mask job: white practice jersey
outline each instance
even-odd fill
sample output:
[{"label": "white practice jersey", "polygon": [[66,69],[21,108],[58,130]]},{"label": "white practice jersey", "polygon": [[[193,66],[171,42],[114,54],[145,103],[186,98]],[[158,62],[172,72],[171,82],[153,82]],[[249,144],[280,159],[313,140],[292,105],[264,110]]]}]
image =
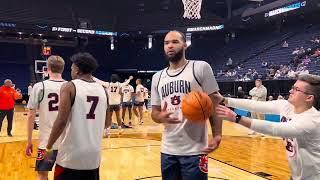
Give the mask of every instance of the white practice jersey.
[{"label": "white practice jersey", "polygon": [[161,106],[162,109],[165,103],[167,103],[167,111],[170,112],[182,122],[177,124],[164,124],[164,131],[162,135],[162,141],[161,152],[166,154],[187,156],[203,154],[202,150],[207,146],[207,123],[192,123],[183,117],[181,109],[183,97],[192,91],[202,91],[210,94],[219,90],[211,68],[209,64],[203,61],[189,61],[185,66],[175,70],[168,70],[167,68],[155,74],[152,79],[151,100],[151,104],[154,106]]},{"label": "white practice jersey", "polygon": [[120,105],[121,101],[121,96],[120,92],[121,88],[121,83],[118,82],[114,83],[110,82],[108,87],[106,87],[108,95],[109,101],[109,105]]},{"label": "white practice jersey", "polygon": [[135,101],[138,102],[144,102],[144,93],[145,89],[143,85],[140,84],[136,86],[136,92]]},{"label": "white practice jersey", "polygon": [[293,180],[316,180],[320,179],[320,129],[319,131],[320,123],[320,112],[313,107],[305,112],[295,114],[293,105],[286,100],[279,100],[263,102],[244,99],[238,99],[228,98],[228,105],[231,107],[245,109],[250,111],[268,114],[278,114],[282,118],[280,123],[257,120],[253,119],[251,123],[251,129],[258,132],[275,136],[283,137],[287,154],[290,170],[291,168],[291,176]]},{"label": "white practice jersey", "polygon": [[57,161],[56,161],[60,166],[72,169],[85,170],[95,169],[99,167],[101,156],[101,147],[107,107],[107,96],[103,87],[99,84],[95,82],[88,82],[78,79],[71,81],[75,84],[76,93],[73,105],[72,106],[69,119],[65,129],[62,135],[62,140],[58,150]]},{"label": "white practice jersey", "polygon": [[134,93],[134,89],[131,85],[128,85],[124,86],[120,89],[122,89],[123,98],[123,102],[131,102],[132,96],[133,91]]},{"label": "white practice jersey", "polygon": [[[32,90],[27,107],[30,109],[38,109],[39,113],[39,149],[45,149],[54,123],[56,119],[58,112],[58,108],[60,95],[60,91],[61,87],[65,82],[64,80],[59,81],[51,80],[46,80],[35,84]],[[60,137],[53,146],[53,149],[57,149],[60,142]]]}]

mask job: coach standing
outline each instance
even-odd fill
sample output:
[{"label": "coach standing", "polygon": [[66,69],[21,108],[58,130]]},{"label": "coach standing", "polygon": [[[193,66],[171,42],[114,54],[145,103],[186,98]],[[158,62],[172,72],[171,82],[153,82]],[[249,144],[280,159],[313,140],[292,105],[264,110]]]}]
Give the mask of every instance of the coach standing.
[{"label": "coach standing", "polygon": [[11,130],[12,130],[12,126],[14,110],[15,100],[23,98],[20,92],[20,90],[15,90],[13,86],[12,82],[9,78],[4,81],[4,85],[0,87],[0,131],[1,131],[3,119],[6,117],[7,117],[8,122],[7,133],[9,137],[12,137]]}]

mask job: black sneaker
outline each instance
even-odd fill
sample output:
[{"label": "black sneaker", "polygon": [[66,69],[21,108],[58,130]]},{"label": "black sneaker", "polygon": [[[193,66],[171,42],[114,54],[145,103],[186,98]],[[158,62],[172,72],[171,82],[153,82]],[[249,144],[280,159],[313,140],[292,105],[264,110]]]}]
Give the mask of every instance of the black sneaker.
[{"label": "black sneaker", "polygon": [[14,136],[10,133],[8,133],[8,137],[12,137]]}]

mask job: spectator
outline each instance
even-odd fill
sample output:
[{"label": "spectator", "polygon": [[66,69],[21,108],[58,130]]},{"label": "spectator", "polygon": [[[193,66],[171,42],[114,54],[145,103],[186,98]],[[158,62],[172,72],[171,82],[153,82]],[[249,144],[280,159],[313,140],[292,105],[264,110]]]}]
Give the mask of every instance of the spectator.
[{"label": "spectator", "polygon": [[304,65],[308,65],[311,61],[311,59],[306,55],[304,59],[303,58],[302,62]]},{"label": "spectator", "polygon": [[[258,80],[255,80],[255,86],[254,88],[250,90],[249,95],[252,96],[252,100],[261,101],[266,101],[267,91],[267,89],[262,85],[262,81],[260,79],[256,79]],[[259,113],[254,112],[250,114],[252,114],[252,118],[256,119],[260,119],[262,120],[264,119],[264,115],[260,113]],[[255,132],[253,131],[249,131],[249,135],[255,134]]]},{"label": "spectator", "polygon": [[299,48],[296,48],[292,53],[292,55],[297,55],[299,52]]},{"label": "spectator", "polygon": [[298,55],[304,54],[305,52],[304,48],[302,47],[301,46],[298,52]]},{"label": "spectator", "polygon": [[288,48],[288,44],[285,40],[284,43],[282,45],[283,48]]},{"label": "spectator", "polygon": [[320,57],[320,49],[318,47],[312,56],[311,54],[311,57]]},{"label": "spectator", "polygon": [[301,71],[299,71],[299,75],[304,74],[309,74],[309,71],[308,71],[306,66],[303,66]]},{"label": "spectator", "polygon": [[229,59],[227,61],[226,66],[231,67],[232,67],[233,63],[233,61],[229,56]]},{"label": "spectator", "polygon": [[241,86],[238,87],[237,98],[245,98],[245,93],[242,88]]},{"label": "spectator", "polygon": [[7,117],[8,125],[7,130],[7,134],[9,137],[13,137],[11,133],[13,120],[14,110],[15,100],[23,98],[22,97],[21,92],[19,89],[15,90],[11,80],[10,79],[6,79],[4,82],[4,85],[0,87],[0,130],[1,132],[2,123],[4,118]]},{"label": "spectator", "polygon": [[279,95],[277,98],[277,100],[283,100],[285,98],[283,96]]},{"label": "spectator", "polygon": [[271,96],[268,96],[268,101],[272,101],[273,100],[273,96],[269,95]]},{"label": "spectator", "polygon": [[265,61],[264,60],[261,64],[261,68],[262,67],[264,68],[268,66],[268,63]]}]

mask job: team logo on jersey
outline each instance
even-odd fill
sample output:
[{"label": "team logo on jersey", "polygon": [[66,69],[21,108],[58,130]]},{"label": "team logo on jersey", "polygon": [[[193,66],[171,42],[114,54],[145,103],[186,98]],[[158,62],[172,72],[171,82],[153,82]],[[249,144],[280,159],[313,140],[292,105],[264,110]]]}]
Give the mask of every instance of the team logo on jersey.
[{"label": "team logo on jersey", "polygon": [[207,173],[208,173],[208,156],[206,155],[202,155],[198,158],[200,158],[199,161],[199,169],[202,171],[200,172]]},{"label": "team logo on jersey", "polygon": [[[296,154],[296,149],[297,143],[296,145],[295,139],[291,138],[286,138],[282,139],[284,140],[286,146],[284,147],[286,147],[287,155],[290,157],[294,157]],[[287,122],[291,121],[290,117],[289,120],[287,117],[283,116],[280,121],[283,122]]]},{"label": "team logo on jersey", "polygon": [[168,96],[174,94],[180,93],[185,94],[189,94],[187,93],[191,92],[191,83],[189,81],[183,80],[178,80],[174,81],[167,83],[162,86],[161,87],[161,93],[162,99],[163,99]]},{"label": "team logo on jersey", "polygon": [[176,96],[176,95],[172,97],[171,98],[171,104],[174,105],[179,105],[181,101],[181,100],[180,96]]}]

